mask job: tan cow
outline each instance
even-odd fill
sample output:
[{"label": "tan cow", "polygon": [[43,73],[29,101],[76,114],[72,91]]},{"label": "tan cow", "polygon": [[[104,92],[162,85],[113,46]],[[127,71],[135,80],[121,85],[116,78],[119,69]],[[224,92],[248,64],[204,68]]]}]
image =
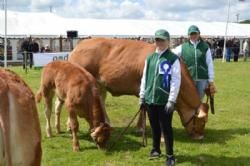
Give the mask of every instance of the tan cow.
[{"label": "tan cow", "polygon": [[0,71],[0,166],[40,166],[42,153],[41,146],[41,133],[37,110],[34,95],[31,90],[27,85],[21,78],[11,71],[1,68]]},{"label": "tan cow", "polygon": [[57,96],[56,113],[56,129],[58,134],[60,131],[59,121],[61,109],[64,102],[65,102],[66,108],[69,114],[70,122],[70,128],[72,132],[73,140],[73,151],[79,151],[79,142],[77,137],[77,133],[79,126],[77,116],[85,118],[89,124],[91,131],[91,136],[96,143],[99,148],[104,148],[106,143],[110,136],[110,132],[111,128],[108,123],[106,123],[104,112],[104,107],[100,95],[98,88],[96,86],[96,82],[93,76],[84,69],[70,63],[66,61],[55,61],[50,63],[45,66],[42,72],[40,89],[37,94],[37,101],[39,102],[43,96],[45,100],[46,111],[45,109],[47,124],[46,128],[47,130],[47,136],[51,138],[51,131],[50,120],[52,108],[52,100],[55,94]]},{"label": "tan cow", "polygon": [[[126,95],[133,95],[138,96],[139,92],[140,83],[146,56],[155,51],[155,45],[140,41],[116,39],[95,38],[97,39],[82,40],[75,48],[72,52],[69,58],[70,62],[78,64],[83,67],[93,75],[97,80],[102,90],[103,99],[104,98],[108,90],[113,96]],[[182,61],[181,65],[182,71],[182,79],[180,92],[177,101],[177,109],[183,125],[191,136],[195,139],[201,139],[204,135],[204,129],[207,118],[208,105],[202,104],[200,100],[194,84],[185,66]],[[199,107],[202,114],[198,114],[197,110]]]}]

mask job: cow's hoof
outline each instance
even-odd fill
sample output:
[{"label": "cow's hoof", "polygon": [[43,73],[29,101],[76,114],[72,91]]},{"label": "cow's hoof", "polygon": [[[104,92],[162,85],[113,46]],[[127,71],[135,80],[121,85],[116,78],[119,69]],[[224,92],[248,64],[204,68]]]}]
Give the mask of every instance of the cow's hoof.
[{"label": "cow's hoof", "polygon": [[196,140],[200,140],[204,139],[204,135],[196,135],[191,137],[193,138],[191,139]]},{"label": "cow's hoof", "polygon": [[52,135],[51,134],[47,134],[47,138],[52,138]]},{"label": "cow's hoof", "polygon": [[59,131],[57,128],[56,133],[56,134],[60,134],[61,132],[60,128]]},{"label": "cow's hoof", "polygon": [[52,137],[52,133],[51,130],[47,129],[47,137],[50,138]]},{"label": "cow's hoof", "polygon": [[61,132],[60,126],[59,128],[57,125],[56,130],[56,134],[60,134]]},{"label": "cow's hoof", "polygon": [[73,146],[73,151],[75,152],[79,152],[80,151],[80,147],[79,146],[75,146],[74,148]]}]

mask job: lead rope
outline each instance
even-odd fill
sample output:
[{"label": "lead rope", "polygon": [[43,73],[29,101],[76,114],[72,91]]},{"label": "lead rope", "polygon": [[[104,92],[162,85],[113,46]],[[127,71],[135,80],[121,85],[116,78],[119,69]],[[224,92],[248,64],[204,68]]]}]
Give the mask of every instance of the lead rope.
[{"label": "lead rope", "polygon": [[147,142],[146,129],[146,108],[145,107],[141,109],[143,117],[142,116],[143,122],[143,126],[142,124],[143,129],[142,134],[142,144],[145,148],[147,146]]},{"label": "lead rope", "polygon": [[146,112],[144,108],[140,108],[136,113],[127,126],[118,136],[116,140],[108,149],[109,150],[113,149],[113,148],[120,139],[125,133],[130,126],[133,122],[137,116],[141,111],[143,111],[142,114],[145,114],[145,116],[143,116],[143,130],[144,130],[142,134],[143,138],[143,146],[147,144],[146,135],[146,130],[145,132],[146,128],[146,114],[145,112]]}]

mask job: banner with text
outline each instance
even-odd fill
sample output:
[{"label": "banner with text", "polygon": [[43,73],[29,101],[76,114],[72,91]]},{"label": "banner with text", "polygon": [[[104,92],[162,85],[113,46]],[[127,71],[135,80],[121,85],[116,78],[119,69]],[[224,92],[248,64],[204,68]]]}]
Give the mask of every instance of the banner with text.
[{"label": "banner with text", "polygon": [[50,62],[57,60],[68,60],[68,57],[70,52],[57,52],[55,53],[33,53],[34,68],[35,67],[42,67],[49,63]]}]

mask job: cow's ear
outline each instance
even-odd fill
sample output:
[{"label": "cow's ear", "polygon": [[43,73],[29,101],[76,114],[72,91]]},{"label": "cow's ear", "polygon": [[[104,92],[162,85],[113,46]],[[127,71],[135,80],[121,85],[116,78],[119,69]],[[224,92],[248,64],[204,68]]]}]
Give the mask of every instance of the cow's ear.
[{"label": "cow's ear", "polygon": [[93,139],[95,139],[96,135],[96,132],[93,132],[90,134]]},{"label": "cow's ear", "polygon": [[95,128],[92,128],[90,131],[92,134],[95,130]]},{"label": "cow's ear", "polygon": [[202,103],[199,108],[199,114],[196,116],[199,118],[204,118],[208,116],[208,112],[209,106],[207,103]]}]

